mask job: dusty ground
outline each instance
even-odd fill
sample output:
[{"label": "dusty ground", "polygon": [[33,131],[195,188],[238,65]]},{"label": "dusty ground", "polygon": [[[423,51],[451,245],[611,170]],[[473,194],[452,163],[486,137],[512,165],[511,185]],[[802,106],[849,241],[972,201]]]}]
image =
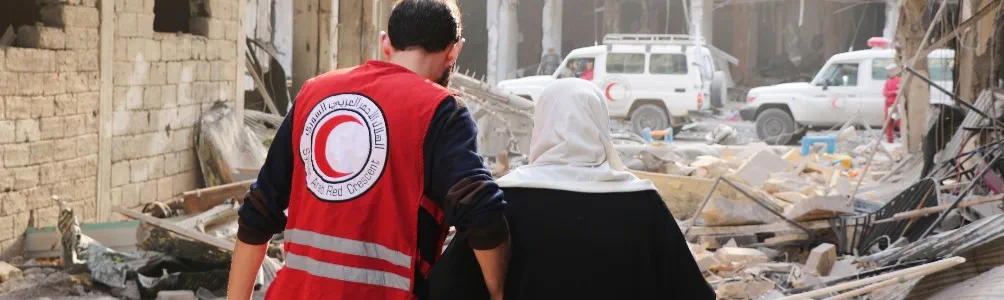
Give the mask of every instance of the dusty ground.
[{"label": "dusty ground", "polygon": [[23,277],[5,282],[0,285],[0,299],[32,299],[71,300],[94,300],[117,299],[101,291],[94,290],[87,275],[73,276],[54,268],[31,268],[23,270]]}]

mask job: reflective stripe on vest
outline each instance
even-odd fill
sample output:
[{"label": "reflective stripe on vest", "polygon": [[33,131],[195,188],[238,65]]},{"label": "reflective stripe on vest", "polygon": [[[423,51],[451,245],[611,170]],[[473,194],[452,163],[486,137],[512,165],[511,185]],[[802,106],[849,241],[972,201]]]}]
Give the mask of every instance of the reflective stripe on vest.
[{"label": "reflective stripe on vest", "polygon": [[292,253],[286,253],[285,267],[306,272],[312,275],[332,279],[365,284],[375,285],[399,289],[406,291],[410,291],[410,279],[399,275],[388,272],[352,267],[329,263],[315,260],[309,257],[297,255]]},{"label": "reflective stripe on vest", "polygon": [[[309,257],[287,252],[285,266],[292,269],[303,271],[316,276],[351,282],[382,286],[410,291],[411,278],[384,271],[354,267],[319,261]],[[285,242],[312,247],[318,249],[340,253],[379,259],[402,267],[411,268],[411,256],[375,243],[366,242],[327,235],[300,229],[289,229],[284,232]]]},{"label": "reflective stripe on vest", "polygon": [[412,268],[411,256],[398,251],[393,250],[379,244],[354,240],[332,236],[299,229],[291,229],[284,232],[285,241],[324,250],[384,260],[393,264],[407,268]]}]

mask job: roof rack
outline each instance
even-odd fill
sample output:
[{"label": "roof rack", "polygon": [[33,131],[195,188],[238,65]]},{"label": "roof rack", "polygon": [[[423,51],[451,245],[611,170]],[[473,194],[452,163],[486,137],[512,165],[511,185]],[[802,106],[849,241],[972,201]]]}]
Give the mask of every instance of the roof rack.
[{"label": "roof rack", "polygon": [[[686,34],[608,34],[604,36],[603,44],[686,44],[690,45],[695,43],[694,37]],[[699,37],[700,42],[703,44],[705,43],[704,37]]]}]

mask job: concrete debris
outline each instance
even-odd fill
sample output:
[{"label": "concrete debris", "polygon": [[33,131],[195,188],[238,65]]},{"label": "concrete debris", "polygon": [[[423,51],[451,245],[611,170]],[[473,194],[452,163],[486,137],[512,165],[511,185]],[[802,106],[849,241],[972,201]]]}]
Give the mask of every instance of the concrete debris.
[{"label": "concrete debris", "polygon": [[829,218],[839,215],[853,212],[853,208],[849,199],[845,196],[813,196],[797,202],[787,209],[784,214],[786,218],[799,221],[808,221]]},{"label": "concrete debris", "polygon": [[703,178],[716,178],[732,172],[727,163],[727,162],[719,158],[712,156],[699,156],[696,161],[690,164],[690,167],[695,168],[691,176]]},{"label": "concrete debris", "polygon": [[762,187],[769,178],[770,174],[785,171],[795,166],[772,152],[767,150],[757,152],[757,153],[746,161],[735,173],[735,176],[743,180],[747,183],[755,187]]},{"label": "concrete debris", "polygon": [[837,260],[836,248],[833,244],[825,243],[816,247],[812,250],[806,263],[806,267],[810,270],[810,274],[815,274],[818,276],[828,276],[834,264]]},{"label": "concrete debris", "polygon": [[0,283],[2,283],[9,280],[14,279],[20,278],[22,275],[22,271],[6,262],[0,260]]},{"label": "concrete debris", "polygon": [[194,292],[187,290],[182,290],[178,291],[160,291],[157,295],[156,300],[195,300],[197,299]]},{"label": "concrete debris", "polygon": [[767,255],[755,249],[732,247],[723,247],[715,252],[716,257],[722,262],[731,264],[736,263],[749,266],[762,263],[767,263],[768,259]]},{"label": "concrete debris", "polygon": [[740,280],[732,281],[720,284],[716,290],[717,296],[721,299],[750,299],[762,296],[768,293],[775,286],[774,282],[768,280],[751,277],[747,277]]}]

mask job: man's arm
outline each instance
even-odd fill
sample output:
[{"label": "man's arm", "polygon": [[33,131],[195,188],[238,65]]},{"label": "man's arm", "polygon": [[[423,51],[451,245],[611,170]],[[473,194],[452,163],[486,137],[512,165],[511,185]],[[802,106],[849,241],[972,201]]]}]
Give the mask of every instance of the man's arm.
[{"label": "man's arm", "polygon": [[448,97],[439,106],[430,124],[425,143],[427,194],[432,200],[440,204],[445,213],[445,226],[454,226],[467,235],[469,244],[473,249],[485,277],[485,281],[494,299],[502,297],[509,256],[509,230],[504,215],[505,204],[502,192],[483,163],[477,151],[477,127],[468,110],[452,97]]},{"label": "man's arm", "polygon": [[293,165],[292,134],[292,120],[294,113],[290,110],[277,132],[269,149],[268,154],[256,181],[246,195],[238,213],[239,217],[238,239],[232,260],[228,290],[228,299],[249,299],[253,291],[254,281],[267,249],[268,241],[276,234],[285,229],[286,219],[285,211],[288,207]]}]

